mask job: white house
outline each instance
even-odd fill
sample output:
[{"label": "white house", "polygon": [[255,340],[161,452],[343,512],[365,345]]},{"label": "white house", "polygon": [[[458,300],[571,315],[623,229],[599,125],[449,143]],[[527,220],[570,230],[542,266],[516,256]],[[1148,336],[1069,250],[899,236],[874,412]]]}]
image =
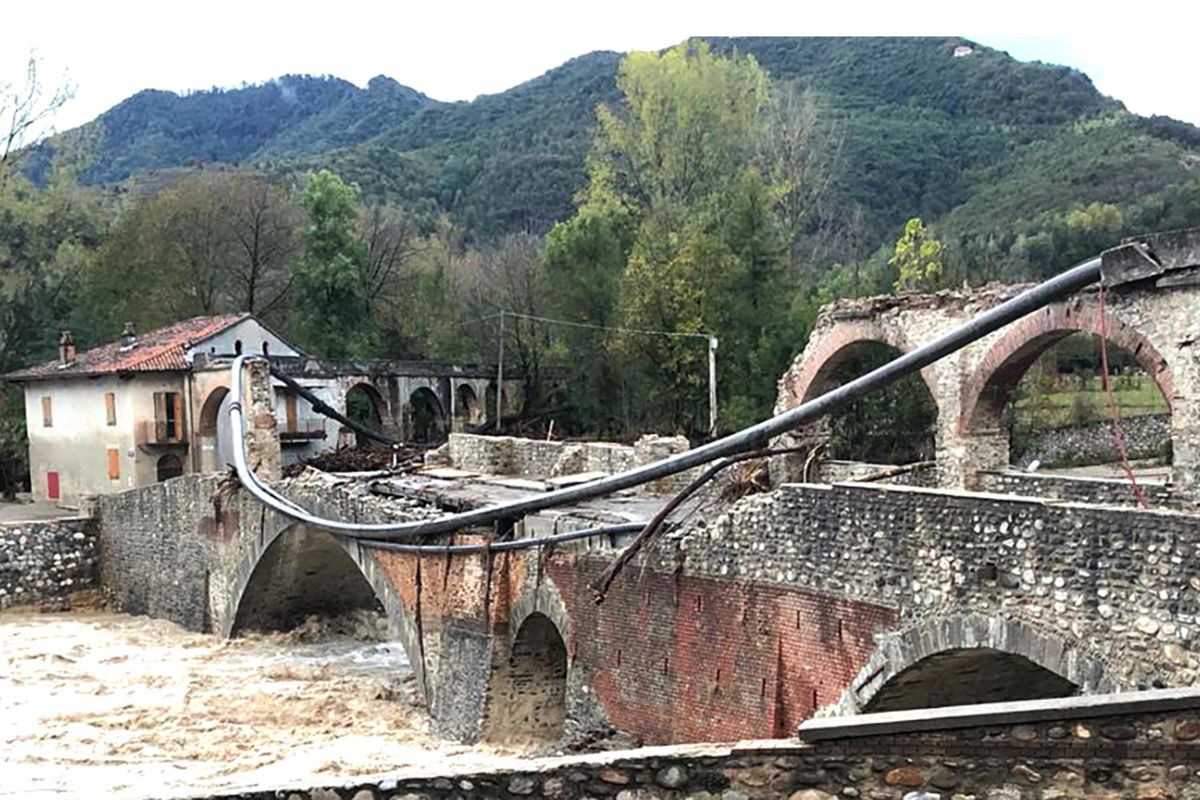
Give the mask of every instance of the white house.
[{"label": "white house", "polygon": [[[69,331],[61,335],[58,360],[10,373],[4,378],[24,385],[32,493],[35,499],[75,506],[81,495],[110,492],[151,483],[190,472],[222,470],[231,460],[228,424],[221,412],[228,407],[228,358],[241,353],[287,356],[303,355],[248,313],[188,319],[145,334],[136,334],[129,324],[121,340],[78,354]],[[276,410],[283,441],[289,442],[289,461],[335,445],[337,428],[331,423],[328,437],[324,421],[281,385],[276,387]]]}]

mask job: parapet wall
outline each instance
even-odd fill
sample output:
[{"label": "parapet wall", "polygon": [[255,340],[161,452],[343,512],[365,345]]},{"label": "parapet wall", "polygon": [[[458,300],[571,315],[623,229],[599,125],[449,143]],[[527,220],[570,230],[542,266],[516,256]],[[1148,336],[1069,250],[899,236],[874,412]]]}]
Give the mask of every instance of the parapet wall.
[{"label": "parapet wall", "polygon": [[97,534],[91,519],[83,517],[0,524],[0,609],[24,605],[41,605],[59,600],[76,591],[96,588],[98,575]]},{"label": "parapet wall", "polygon": [[[985,492],[1064,500],[1081,503],[1132,506],[1137,505],[1137,497],[1130,482],[1124,478],[1104,478],[1047,474],[1010,469],[981,471],[979,475],[979,488]],[[1170,485],[1142,480],[1138,484],[1150,508],[1187,510],[1195,508],[1195,501],[1176,493]]]},{"label": "parapet wall", "polygon": [[879,715],[890,719],[882,724],[841,725],[839,720],[821,720],[821,727],[802,726],[800,739],[650,748],[612,753],[526,761],[521,767],[437,774],[436,767],[351,786],[238,793],[218,800],[267,800],[286,796],[290,800],[434,800],[498,798],[657,800],[832,800],[861,797],[876,800],[939,800],[943,798],[986,798],[990,800],[1043,800],[1091,797],[1157,799],[1194,797],[1200,761],[1200,719],[1193,694],[1162,703],[1170,708],[1156,711],[1155,692],[1144,698],[1119,694],[1091,707],[1071,708],[1072,700],[1012,704],[1013,708],[986,706]]}]

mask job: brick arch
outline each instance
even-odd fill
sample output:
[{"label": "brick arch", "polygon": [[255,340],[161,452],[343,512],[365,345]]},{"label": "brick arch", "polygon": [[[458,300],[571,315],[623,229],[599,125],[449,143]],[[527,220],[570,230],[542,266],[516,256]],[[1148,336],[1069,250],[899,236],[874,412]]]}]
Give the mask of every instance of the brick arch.
[{"label": "brick arch", "polygon": [[[814,398],[835,387],[834,378],[836,371],[846,360],[862,353],[870,346],[882,344],[904,353],[914,348],[904,333],[875,321],[836,322],[827,331],[812,340],[795,361],[781,382],[779,402],[776,411],[780,412]],[[936,405],[938,395],[935,374],[932,367],[927,367],[920,372]]]},{"label": "brick arch", "polygon": [[[958,423],[959,434],[964,435],[1001,429],[1004,410],[1017,384],[1040,355],[1067,336],[1080,332],[1099,335],[1099,306],[1093,296],[1085,303],[1081,299],[1049,306],[1011,326],[988,350],[964,385],[962,413]],[[1129,353],[1158,386],[1170,409],[1175,398],[1175,382],[1171,367],[1158,350],[1142,333],[1123,319],[1110,306],[1106,311],[1106,334],[1110,344]]]},{"label": "brick arch", "polygon": [[[356,541],[333,535],[334,540],[352,560],[382,606],[388,619],[389,634],[400,641],[424,700],[428,702],[432,696],[427,681],[417,627],[407,607],[370,549],[363,547]],[[210,605],[213,609],[213,630],[226,639],[233,634],[239,610],[254,574],[268,550],[280,537],[296,532],[306,527],[271,511],[264,516],[260,535],[251,540],[226,577],[228,590],[222,593],[221,601],[217,602],[210,595]]]},{"label": "brick arch", "polygon": [[969,612],[920,620],[906,629],[878,636],[878,646],[837,703],[837,714],[860,714],[891,681],[927,659],[961,651],[990,651],[1008,656],[1019,657],[1073,685],[1080,694],[1090,694],[1116,691],[1120,689],[1110,677],[1105,663],[1080,642],[1062,637],[1018,618]]}]

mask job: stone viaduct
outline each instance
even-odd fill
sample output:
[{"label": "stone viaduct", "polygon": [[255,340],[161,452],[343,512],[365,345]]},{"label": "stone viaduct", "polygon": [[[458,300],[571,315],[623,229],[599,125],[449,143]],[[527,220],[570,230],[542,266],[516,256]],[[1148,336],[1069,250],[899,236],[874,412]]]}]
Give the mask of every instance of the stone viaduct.
[{"label": "stone viaduct", "polygon": [[[338,361],[310,358],[280,358],[275,361],[290,377],[307,383],[332,384],[332,396],[341,402],[336,406],[344,411],[348,397],[358,391],[368,403],[370,416],[385,432],[407,441],[441,438],[448,430],[470,428],[495,417],[496,369],[490,366],[383,360]],[[500,388],[504,414],[520,408],[524,391],[524,377],[511,373]]]},{"label": "stone viaduct", "polygon": [[[1042,352],[1073,332],[1100,333],[1100,297],[1092,290],[1046,308],[926,368],[921,374],[937,407],[936,442],[939,486],[977,488],[979,471],[1009,465],[1009,444],[1001,417],[1017,383]],[[1157,384],[1170,408],[1173,451],[1173,483],[1186,494],[1195,486],[1200,460],[1200,344],[1200,283],[1158,286],[1153,283],[1106,294],[1106,334],[1112,346],[1127,351]],[[928,295],[905,295],[841,301],[823,308],[806,348],[781,380],[776,412],[784,410],[829,390],[839,374],[839,368],[870,345],[884,344],[903,353],[946,332],[1019,292],[1024,286],[1002,286],[967,292],[951,291]]]},{"label": "stone viaduct", "polygon": [[[1192,685],[1200,669],[1200,521],[1189,499],[1149,511],[1118,505],[1103,491],[1050,498],[1030,496],[1041,484],[1022,484],[1011,494],[975,492],[982,470],[1006,460],[998,414],[1019,375],[1045,347],[1074,330],[1096,331],[1099,298],[1087,292],[1049,308],[927,369],[923,375],[938,403],[938,486],[929,488],[873,483],[780,483],[770,491],[723,503],[714,491],[701,509],[622,573],[601,605],[590,587],[625,541],[589,540],[555,548],[458,556],[400,554],[296,525],[238,490],[219,489],[218,477],[191,475],[97,501],[101,580],[121,608],[228,635],[245,627],[286,625],[307,615],[372,604],[382,607],[411,664],[437,730],[463,740],[554,740],[612,726],[652,743],[780,738],[817,713],[892,710]],[[1194,351],[1200,291],[1175,276],[1174,285],[1135,285],[1108,295],[1109,335],[1153,376],[1171,404],[1176,484],[1188,493],[1196,482],[1200,371]],[[840,303],[824,311],[809,345],[780,383],[780,409],[828,389],[837,363],[867,341],[907,350],[1015,292],[1008,287],[969,296],[954,293]],[[408,495],[382,497],[365,484],[311,473],[275,484],[284,494],[321,515],[365,521],[414,519],[449,510]],[[618,519],[618,511],[594,503],[465,531],[439,541],[488,543]],[[253,445],[262,447],[275,423],[266,411],[254,413]]]}]

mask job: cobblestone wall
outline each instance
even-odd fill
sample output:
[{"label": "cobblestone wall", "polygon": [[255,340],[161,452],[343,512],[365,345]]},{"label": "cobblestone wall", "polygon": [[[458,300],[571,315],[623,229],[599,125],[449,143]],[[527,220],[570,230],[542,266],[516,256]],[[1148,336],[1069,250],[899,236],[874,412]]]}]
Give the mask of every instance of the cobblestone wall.
[{"label": "cobblestone wall", "polygon": [[[979,476],[981,490],[987,492],[1069,500],[1075,502],[1130,506],[1137,505],[1137,498],[1129,481],[1123,478],[1112,479],[1038,473],[1015,470],[982,471]],[[1151,508],[1186,509],[1195,508],[1195,501],[1173,491],[1170,485],[1140,481],[1139,485]]]},{"label": "cobblestone wall", "polygon": [[[1120,460],[1110,421],[1102,420],[1088,425],[1057,428],[1042,431],[1025,441],[1021,450],[1017,449],[1018,440],[1014,439],[1013,461],[1026,466],[1036,460],[1044,467],[1112,463]],[[1170,452],[1171,443],[1170,414],[1136,416],[1123,419],[1121,425],[1128,457],[1133,460],[1160,458]]]},{"label": "cobblestone wall", "polygon": [[53,603],[76,591],[97,588],[97,534],[90,518],[63,518],[52,520],[4,523],[0,525],[0,609],[17,606]]},{"label": "cobblestone wall", "polygon": [[737,744],[662,748],[532,761],[524,769],[438,774],[432,771],[350,786],[300,790],[253,791],[235,795],[244,800],[424,800],[494,798],[657,800],[834,800],[841,797],[880,800],[1067,800],[1075,798],[1137,798],[1141,800],[1195,799],[1200,771],[1200,717],[1192,707],[1168,712],[1106,714],[1102,706],[1085,715],[1053,707],[1023,716],[981,713],[967,720],[940,718],[935,713],[872,735],[838,730],[812,741],[754,741]]},{"label": "cobblestone wall", "polygon": [[[1106,686],[1189,685],[1200,670],[1200,583],[1188,565],[1200,555],[1200,518],[1179,512],[1139,510],[895,486],[794,484],[743,500],[715,519],[703,519],[673,535],[672,545],[659,548],[654,566],[741,581],[780,583],[899,609],[899,631],[954,646],[995,646],[1006,651],[1021,642],[1005,620],[1017,620],[1035,635],[1022,654],[1093,692]],[[944,636],[939,626],[954,620],[969,620]]]}]

